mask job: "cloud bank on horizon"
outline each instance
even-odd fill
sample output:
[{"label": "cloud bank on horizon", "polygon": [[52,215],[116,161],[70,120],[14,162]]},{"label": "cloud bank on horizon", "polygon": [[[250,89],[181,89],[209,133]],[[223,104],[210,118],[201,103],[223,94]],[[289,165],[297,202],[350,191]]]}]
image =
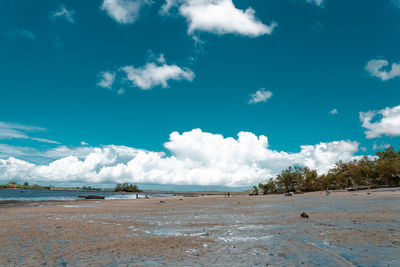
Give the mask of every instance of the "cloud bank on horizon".
[{"label": "cloud bank on horizon", "polygon": [[339,160],[348,161],[354,158],[359,146],[358,142],[344,141],[338,141],[313,145],[302,145],[299,153],[289,153],[282,151],[270,150],[267,136],[257,136],[250,132],[239,132],[237,140],[230,137],[226,138],[219,134],[206,133],[199,129],[194,130],[180,134],[176,132],[171,133],[169,141],[164,144],[165,148],[170,152],[172,156],[167,156],[162,152],[147,151],[129,147],[111,145],[100,147],[83,147],[72,149],[62,146],[45,152],[48,158],[58,158],[49,163],[40,165],[12,157],[5,159],[0,159],[0,180],[19,179],[24,180],[58,182],[120,183],[125,182],[133,183],[216,186],[244,187],[263,182],[272,177],[283,169],[290,165],[296,164],[315,169],[320,173],[326,173]]}]

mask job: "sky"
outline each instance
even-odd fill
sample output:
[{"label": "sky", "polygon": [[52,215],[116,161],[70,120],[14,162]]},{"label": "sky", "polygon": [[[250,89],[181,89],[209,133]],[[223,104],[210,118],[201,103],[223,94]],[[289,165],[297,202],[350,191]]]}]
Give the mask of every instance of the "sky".
[{"label": "sky", "polygon": [[289,165],[299,165],[316,169],[320,174],[325,173],[339,160],[347,161],[375,153],[388,147],[400,149],[400,0],[95,0],[89,1],[67,0],[1,0],[0,6],[0,181],[27,181],[32,183],[62,185],[109,185],[125,182],[138,184],[145,188],[247,188],[271,178]]}]

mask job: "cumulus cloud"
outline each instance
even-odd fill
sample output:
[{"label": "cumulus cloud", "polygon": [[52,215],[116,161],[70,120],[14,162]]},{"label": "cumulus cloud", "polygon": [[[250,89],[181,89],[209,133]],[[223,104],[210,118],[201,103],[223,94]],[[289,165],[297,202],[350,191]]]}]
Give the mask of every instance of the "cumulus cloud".
[{"label": "cumulus cloud", "polygon": [[111,89],[114,83],[116,75],[115,72],[112,72],[104,71],[99,74],[100,78],[100,80],[97,85],[101,87]]},{"label": "cumulus cloud", "polygon": [[332,109],[329,113],[329,114],[334,115],[338,114],[338,110],[336,109]]},{"label": "cumulus cloud", "polygon": [[373,146],[373,150],[375,150],[386,149],[390,147],[390,144],[384,144],[378,145],[374,143]]},{"label": "cumulus cloud", "polygon": [[7,33],[6,36],[8,38],[16,40],[36,40],[36,36],[33,32],[26,29],[22,29],[16,28],[14,30]]},{"label": "cumulus cloud", "polygon": [[366,129],[365,133],[367,138],[375,138],[380,137],[383,135],[392,136],[390,137],[400,136],[400,105],[392,108],[388,107],[384,109],[377,111],[360,112],[360,119],[362,123],[362,127]]},{"label": "cumulus cloud", "polygon": [[261,88],[263,89],[258,90],[254,93],[250,95],[249,104],[253,104],[261,102],[267,102],[267,100],[271,98],[273,94],[271,93],[273,92],[265,90],[265,88]]},{"label": "cumulus cloud", "polygon": [[327,0],[306,0],[308,4],[309,3],[315,5],[319,7],[323,7],[325,5],[326,1]]},{"label": "cumulus cloud", "polygon": [[42,142],[57,144],[60,144],[56,141],[34,137],[29,136],[27,132],[32,132],[45,131],[46,129],[34,126],[30,126],[14,123],[0,122],[0,139],[28,139],[37,141]]},{"label": "cumulus cloud", "polygon": [[161,9],[161,13],[168,14],[172,8],[177,8],[180,15],[186,18],[189,25],[187,33],[192,34],[197,31],[209,32],[222,35],[223,34],[236,34],[246,36],[255,37],[267,34],[271,34],[278,23],[273,22],[269,25],[263,24],[255,15],[255,10],[250,7],[245,10],[237,9],[232,1],[233,0],[166,0]]},{"label": "cumulus cloud", "polygon": [[180,67],[176,65],[168,65],[165,60],[163,55],[161,55],[157,62],[148,62],[145,66],[136,68],[132,66],[126,66],[121,68],[126,74],[128,79],[132,85],[140,88],[144,90],[147,90],[157,86],[161,86],[165,88],[168,86],[168,80],[174,80],[178,81],[183,80],[192,81],[195,76],[193,72],[189,69]]},{"label": "cumulus cloud", "polygon": [[62,156],[58,159],[41,165],[11,157],[4,159],[0,159],[0,179],[28,179],[46,181],[105,183],[123,183],[121,182],[157,184],[196,185],[207,186],[211,185],[230,186],[236,187],[253,185],[266,180],[290,165],[297,164],[317,169],[321,173],[325,173],[339,160],[347,161],[353,159],[353,155],[358,151],[358,142],[340,141],[301,146],[300,152],[292,153],[270,150],[267,136],[257,136],[250,132],[240,132],[237,138],[225,137],[221,135],[204,132],[199,129],[195,129],[189,132],[180,133],[176,132],[171,133],[169,140],[164,145],[171,155],[167,156],[162,152],[147,151],[124,146],[80,147],[75,150],[65,147],[51,150],[48,154],[54,156]]},{"label": "cumulus cloud", "polygon": [[148,0],[104,0],[102,4],[101,9],[107,12],[107,14],[117,22],[121,24],[129,24],[133,23],[138,19],[140,12],[143,7],[152,3],[152,1]]},{"label": "cumulus cloud", "polygon": [[[387,68],[390,64],[387,60],[380,59],[378,60],[370,60],[367,64],[365,68],[365,69],[371,76],[376,77],[382,80],[382,81],[386,81],[394,78],[400,76],[400,64],[396,63],[392,63],[391,68]],[[387,69],[385,70],[386,67]]]},{"label": "cumulus cloud", "polygon": [[67,9],[64,4],[60,4],[58,9],[52,12],[51,12],[50,16],[53,20],[58,19],[63,19],[70,23],[75,23],[75,11],[71,9]]}]

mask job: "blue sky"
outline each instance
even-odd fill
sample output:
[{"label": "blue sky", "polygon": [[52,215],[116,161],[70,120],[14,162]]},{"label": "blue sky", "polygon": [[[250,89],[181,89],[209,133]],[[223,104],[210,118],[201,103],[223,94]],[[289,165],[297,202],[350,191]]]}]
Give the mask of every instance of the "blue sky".
[{"label": "blue sky", "polygon": [[[399,92],[400,76],[400,2],[395,0],[325,0],[203,0],[152,0],[45,1],[29,0],[22,1],[4,0],[0,2],[0,99],[0,180],[29,177],[32,181],[60,183],[109,183],[125,181],[137,183],[221,186],[227,185],[244,187],[272,176],[287,164],[309,165],[324,173],[337,159],[349,160],[358,155],[371,155],[389,145],[399,148],[400,124]],[[117,174],[115,168],[107,174],[100,174],[102,167],[110,168],[136,160],[139,149],[148,153],[164,153],[152,170],[143,171],[145,163],[131,163],[142,172],[127,169]],[[100,161],[88,168],[88,157],[98,150],[115,160]],[[257,140],[247,146],[238,139],[238,132],[246,132]],[[165,171],[164,163],[173,158],[173,170]],[[203,152],[202,148],[220,146],[220,150]],[[250,154],[239,161],[234,156],[242,152]],[[70,168],[78,168],[80,172],[63,175]],[[133,149],[130,155],[123,154],[120,148]],[[325,154],[319,154],[317,144],[322,144]],[[304,150],[303,145],[313,146],[312,153]],[[345,148],[334,145],[334,141],[346,143]],[[175,131],[180,134],[174,139],[169,136]],[[261,152],[259,157],[254,156],[257,146]],[[28,171],[24,164],[36,165]],[[38,167],[45,167],[48,172],[38,171]],[[213,158],[212,162],[205,162],[204,157]],[[68,158],[75,157],[76,161],[66,162]],[[55,171],[52,162],[60,165]],[[238,167],[227,171],[229,165]],[[260,136],[268,137],[265,143]]]}]

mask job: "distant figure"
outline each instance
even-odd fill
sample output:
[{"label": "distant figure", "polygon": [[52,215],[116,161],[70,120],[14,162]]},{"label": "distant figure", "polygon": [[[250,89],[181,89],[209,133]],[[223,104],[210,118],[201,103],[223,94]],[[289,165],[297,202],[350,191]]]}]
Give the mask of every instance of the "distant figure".
[{"label": "distant figure", "polygon": [[139,199],[139,197],[137,193],[136,195],[136,199]]},{"label": "distant figure", "polygon": [[326,192],[326,196],[329,196],[330,194],[329,189],[328,191],[328,187],[327,186]]},{"label": "distant figure", "polygon": [[146,193],[145,195],[145,199],[148,199],[148,195]]},{"label": "distant figure", "polygon": [[230,195],[230,192],[227,193],[229,198]]}]

